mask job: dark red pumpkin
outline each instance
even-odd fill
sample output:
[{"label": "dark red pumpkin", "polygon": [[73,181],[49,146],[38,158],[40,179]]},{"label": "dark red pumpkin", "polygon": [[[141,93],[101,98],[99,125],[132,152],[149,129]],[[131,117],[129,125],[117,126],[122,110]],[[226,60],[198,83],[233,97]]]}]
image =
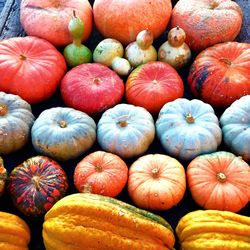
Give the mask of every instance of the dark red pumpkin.
[{"label": "dark red pumpkin", "polygon": [[26,215],[35,216],[39,216],[45,214],[53,205],[57,201],[65,195],[68,187],[68,183],[66,173],[58,163],[45,156],[36,156],[28,159],[18,166],[14,168],[10,174],[9,179],[8,190],[11,196],[12,200],[14,204],[20,211]]},{"label": "dark red pumpkin", "polygon": [[243,96],[250,94],[250,44],[246,43],[230,42],[221,43],[208,48],[201,52],[195,59],[190,69],[188,79],[188,83],[193,94],[200,99],[210,104],[214,107],[219,107],[224,108],[229,106],[233,102]]}]

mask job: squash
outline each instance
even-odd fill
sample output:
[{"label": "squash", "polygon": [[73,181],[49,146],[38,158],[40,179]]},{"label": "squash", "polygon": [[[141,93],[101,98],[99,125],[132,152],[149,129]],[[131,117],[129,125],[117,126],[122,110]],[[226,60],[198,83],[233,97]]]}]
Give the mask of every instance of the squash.
[{"label": "squash", "polygon": [[128,176],[128,168],[125,162],[118,156],[114,154],[101,151],[96,151],[84,157],[77,165],[74,171],[74,183],[78,191],[83,193],[87,192],[113,197],[117,196],[123,189],[127,182]]},{"label": "squash", "polygon": [[134,105],[143,107],[153,114],[157,114],[165,103],[172,101],[183,96],[184,92],[184,86],[183,82],[181,78],[174,68],[168,64],[163,62],[149,62],[140,66],[139,66],[131,72],[127,79],[125,87],[125,93],[127,102]]},{"label": "squash", "polygon": [[17,95],[9,94],[0,91],[0,155],[5,155],[19,150],[24,147],[27,143],[29,139],[30,135],[30,130],[33,124],[35,118],[33,116],[30,104],[18,96]]},{"label": "squash", "polygon": [[230,42],[225,43],[221,43],[213,46],[201,52],[195,59],[190,69],[188,77],[188,83],[193,94],[200,99],[212,105],[213,107],[225,109],[227,107],[233,102],[241,97],[250,93],[249,78],[250,80],[250,44],[246,43]]},{"label": "squash", "polygon": [[181,218],[178,223],[176,229],[176,233],[179,239],[180,245],[180,249],[187,250],[243,250],[250,249],[250,217],[226,211],[208,210],[197,210],[188,213]]},{"label": "squash", "polygon": [[239,33],[242,25],[243,13],[239,5],[235,1],[227,0],[180,0],[174,7],[172,12],[171,21],[171,28],[178,26],[183,29],[186,33],[186,42],[190,48],[196,52],[199,52],[212,45],[217,44],[222,42],[233,41]]},{"label": "squash", "polygon": [[2,91],[18,95],[31,104],[34,104],[45,100],[51,97],[55,92],[60,82],[66,71],[66,64],[63,56],[52,44],[45,40],[35,37],[27,36],[25,37],[15,37],[4,40],[0,42],[0,91]]},{"label": "squash", "polygon": [[156,0],[152,1],[138,0],[133,2],[129,1],[121,0],[117,1],[105,0],[95,0],[93,7],[94,21],[97,28],[102,35],[107,38],[112,38],[116,39],[125,45],[129,44],[131,42],[135,41],[138,33],[143,30],[148,29],[152,32],[155,38],[159,37],[165,30],[168,24],[171,15],[172,9],[172,5],[170,0]]},{"label": "squash", "polygon": [[156,123],[156,132],[162,146],[169,155],[185,161],[189,161],[201,154],[208,153],[216,151],[222,140],[222,133],[219,125],[219,121],[212,107],[208,104],[196,99],[190,100],[183,98],[179,98],[171,102],[165,104],[160,111]]},{"label": "squash", "polygon": [[60,165],[56,162],[47,157],[43,156],[34,156],[24,161],[22,164],[21,164],[14,168],[11,172],[9,177],[8,190],[14,205],[18,210],[27,216],[41,216],[45,214],[53,205],[57,201],[65,195],[68,187],[68,183],[66,174]]},{"label": "squash", "polygon": [[90,115],[96,115],[117,104],[121,99],[124,93],[124,84],[121,78],[113,71],[106,66],[99,63],[88,63],[77,66],[68,71],[62,80],[60,88],[63,100],[67,106],[77,109],[86,113]]},{"label": "squash", "polygon": [[245,161],[229,152],[219,151],[214,153],[201,155],[192,160],[188,166],[186,175],[189,189],[193,198],[197,204],[206,209],[225,210],[233,212],[237,212],[247,205],[250,199],[250,167]]},{"label": "squash", "polygon": [[155,130],[154,121],[152,115],[145,109],[141,107],[136,106],[129,104],[118,104],[114,107],[107,110],[103,113],[100,119],[97,124],[97,140],[99,144],[104,151],[110,152],[122,157],[123,158],[129,158],[137,156],[145,153],[154,139],[155,134]]},{"label": "squash", "polygon": [[231,151],[237,155],[241,156],[244,160],[249,161],[250,159],[250,147],[249,149],[250,141],[250,119],[249,115],[250,111],[250,95],[246,95],[235,101],[223,112],[220,118],[220,124],[222,129],[223,137],[223,142],[229,147]]},{"label": "squash", "polygon": [[55,107],[53,108],[47,109],[42,112],[35,121],[32,127],[31,132],[31,137],[33,146],[38,153],[44,155],[48,156],[56,160],[65,161],[76,158],[91,148],[94,143],[96,139],[96,125],[94,120],[89,116],[83,112],[71,108],[65,107]]},{"label": "squash", "polygon": [[92,249],[107,250],[105,249],[113,250],[122,249],[126,250],[130,249],[137,250],[143,249],[148,250],[165,250],[173,248],[175,240],[171,226],[161,217],[149,212],[142,210],[116,199],[94,194],[78,193],[69,195],[57,202],[48,213],[46,213],[42,231],[43,239],[46,250],[50,250],[69,249],[73,250],[81,249],[88,250]]},{"label": "squash", "polygon": [[3,194],[5,189],[5,186],[7,178],[7,171],[5,167],[4,166],[3,160],[1,156],[0,159],[0,198]]},{"label": "squash", "polygon": [[86,41],[90,35],[92,30],[92,8],[88,0],[48,0],[44,1],[28,0],[22,0],[20,7],[20,20],[23,28],[28,35],[42,38],[48,41],[57,47],[65,46],[72,42],[72,38],[68,30],[68,24],[72,16],[73,10],[75,10],[77,16],[79,16],[82,21],[84,25],[84,33],[82,36],[82,41]]},{"label": "squash", "polygon": [[31,234],[30,229],[28,225],[23,219],[16,215],[11,213],[7,212],[0,211],[0,249],[5,250],[27,250],[29,249],[28,245],[31,239]]},{"label": "squash", "polygon": [[137,206],[149,210],[164,210],[169,209],[178,204],[183,197],[186,189],[186,183],[185,170],[181,163],[175,159],[166,155],[160,154],[149,154],[143,156],[138,159],[131,165],[129,169],[128,188],[129,196]]}]

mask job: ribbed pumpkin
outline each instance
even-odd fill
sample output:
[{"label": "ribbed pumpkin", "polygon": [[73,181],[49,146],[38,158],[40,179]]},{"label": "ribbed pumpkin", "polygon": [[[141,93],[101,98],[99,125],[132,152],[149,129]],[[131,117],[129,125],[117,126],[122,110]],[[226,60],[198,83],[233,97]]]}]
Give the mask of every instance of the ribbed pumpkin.
[{"label": "ribbed pumpkin", "polygon": [[190,69],[188,77],[188,83],[193,94],[197,97],[205,102],[210,103],[213,107],[222,108],[226,108],[233,102],[241,97],[250,93],[250,87],[249,83],[250,77],[250,43],[226,42],[228,43],[220,43],[206,49],[199,54],[195,59]]},{"label": "ribbed pumpkin", "polygon": [[153,155],[149,154],[141,157],[134,162],[129,169],[128,190],[130,196],[133,201],[137,206],[145,209],[156,210],[164,210],[169,209],[176,205],[183,198],[186,188],[186,180],[184,167],[175,159],[166,155],[158,154]]},{"label": "ribbed pumpkin", "polygon": [[116,106],[105,111],[98,122],[97,127],[97,139],[99,144],[103,150],[116,154],[124,158],[128,158],[136,156],[143,154],[147,150],[154,139],[155,134],[155,130],[154,121],[152,115],[145,109],[141,107],[135,106],[130,104],[126,104],[122,103],[117,105]]},{"label": "ribbed pumpkin", "polygon": [[1,197],[5,189],[5,185],[7,178],[7,170],[5,169],[2,157],[0,157],[0,197]]},{"label": "ribbed pumpkin", "polygon": [[186,175],[189,189],[194,200],[202,207],[206,209],[225,210],[235,212],[237,212],[244,207],[250,201],[250,167],[245,161],[229,152],[219,151],[214,153],[201,155],[192,160],[188,166]]},{"label": "ribbed pumpkin", "polygon": [[122,190],[127,182],[128,176],[128,168],[125,162],[118,156],[114,154],[101,151],[97,151],[88,155],[81,160],[77,165],[74,172],[74,183],[79,192],[86,192],[103,195],[111,197],[117,196]]},{"label": "ribbed pumpkin", "polygon": [[173,248],[175,240],[171,226],[162,218],[149,212],[140,209],[115,199],[95,194],[78,193],[67,196],[57,202],[45,216],[45,220],[43,226],[43,239],[46,250],[55,250],[68,249],[75,250],[80,249],[89,250],[93,249],[100,250],[127,250],[131,249],[136,250],[165,250]]},{"label": "ribbed pumpkin", "polygon": [[222,133],[220,128],[218,119],[214,112],[213,108],[208,104],[196,99],[190,100],[184,98],[180,98],[164,105],[160,111],[156,124],[156,133],[163,147],[169,155],[187,161],[192,159],[198,155],[215,151],[220,144],[222,139]]},{"label": "ribbed pumpkin", "polygon": [[182,217],[179,221],[176,228],[176,233],[179,239],[180,245],[180,249],[185,250],[245,250],[250,249],[250,217],[241,215],[235,213],[226,211],[208,210],[198,210],[189,213]]},{"label": "ribbed pumpkin", "polygon": [[222,128],[223,138],[224,143],[232,150],[232,152],[243,157],[244,160],[249,161],[250,159],[250,115],[249,117],[250,111],[250,95],[242,97],[234,102],[225,110],[220,118],[220,123]]},{"label": "ribbed pumpkin", "polygon": [[28,216],[39,216],[45,214],[53,205],[57,201],[65,195],[68,187],[68,183],[66,174],[60,165],[54,161],[47,157],[43,156],[35,156],[28,159],[18,166],[13,169],[10,174],[9,179],[8,190],[15,206],[23,213]]},{"label": "ribbed pumpkin", "polygon": [[96,125],[94,120],[89,116],[83,112],[71,108],[63,107],[55,107],[43,111],[35,121],[31,131],[32,143],[34,147],[39,154],[46,155],[52,158],[57,160],[64,161],[72,159],[77,157],[82,154],[86,151],[94,144],[96,137]]},{"label": "ribbed pumpkin", "polygon": [[29,249],[28,245],[30,241],[31,235],[31,233],[29,227],[25,221],[17,215],[6,212],[0,211],[0,249],[3,250],[27,250]]},{"label": "ribbed pumpkin", "polygon": [[20,149],[25,145],[26,145],[29,139],[30,135],[30,130],[35,118],[33,116],[30,104],[29,104],[17,95],[9,94],[4,92],[0,92],[0,150],[0,155],[8,154],[16,151]]}]

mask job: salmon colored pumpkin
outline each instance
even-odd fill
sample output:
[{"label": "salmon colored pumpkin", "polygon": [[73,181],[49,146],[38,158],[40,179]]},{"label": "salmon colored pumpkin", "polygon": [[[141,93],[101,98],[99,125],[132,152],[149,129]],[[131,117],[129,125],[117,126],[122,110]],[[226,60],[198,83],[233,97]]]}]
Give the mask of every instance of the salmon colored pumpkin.
[{"label": "salmon colored pumpkin", "polygon": [[186,184],[185,171],[183,165],[175,159],[169,156],[161,154],[148,154],[150,155],[145,155],[136,160],[131,166],[129,170],[128,187],[128,191],[131,198],[136,205],[137,206],[145,209],[156,210],[164,210],[169,209],[176,205],[183,197],[186,189]]},{"label": "salmon colored pumpkin", "polygon": [[138,0],[134,1],[130,0],[118,0],[114,1],[108,0],[95,0],[93,7],[94,20],[97,28],[104,37],[110,37],[116,39],[125,45],[136,40],[136,37],[139,32],[143,30],[148,29],[152,32],[155,38],[162,34],[165,30],[169,21],[171,15],[172,9],[172,5],[170,0]]},{"label": "salmon colored pumpkin", "polygon": [[242,23],[243,15],[242,11],[240,7],[235,1],[227,0],[179,0],[173,9],[171,20],[171,28],[178,26],[182,28],[186,33],[186,42],[191,49],[197,52],[202,50],[212,45],[222,42],[233,41],[239,33],[241,28]]},{"label": "salmon colored pumpkin", "polygon": [[246,206],[250,199],[250,167],[245,161],[231,153],[223,151],[219,151],[214,153],[201,155],[192,160],[188,166],[186,175],[189,189],[195,202],[206,209],[225,210],[233,212],[237,212],[241,209]]},{"label": "salmon colored pumpkin", "polygon": [[164,104],[170,101],[172,101],[183,96],[184,91],[184,87],[183,82],[181,78],[173,67],[166,63],[162,62],[149,62],[136,68],[129,76],[126,83],[126,90],[125,90],[127,102],[134,105],[143,107],[152,113],[158,113]]},{"label": "salmon colored pumpkin", "polygon": [[20,20],[23,27],[25,31],[28,35],[35,36],[46,39],[47,40],[56,46],[65,46],[72,42],[72,38],[68,30],[68,25],[70,21],[73,16],[73,11],[75,11],[76,15],[81,19],[84,25],[84,32],[82,37],[82,41],[86,41],[88,38],[92,30],[92,8],[88,0],[45,0],[41,1],[31,0],[22,0],[20,7]]},{"label": "salmon colored pumpkin", "polygon": [[127,182],[128,174],[128,168],[125,162],[118,156],[114,154],[101,151],[97,151],[88,155],[79,162],[76,167],[74,173],[74,183],[79,192],[84,192],[98,194],[106,196],[113,197],[117,196],[122,190]]},{"label": "salmon colored pumpkin", "polygon": [[227,42],[225,43],[221,43],[208,48],[201,52],[195,59],[190,69],[188,77],[188,83],[193,94],[197,97],[217,108],[225,108],[227,107],[236,100],[245,95],[250,94],[250,43]]}]

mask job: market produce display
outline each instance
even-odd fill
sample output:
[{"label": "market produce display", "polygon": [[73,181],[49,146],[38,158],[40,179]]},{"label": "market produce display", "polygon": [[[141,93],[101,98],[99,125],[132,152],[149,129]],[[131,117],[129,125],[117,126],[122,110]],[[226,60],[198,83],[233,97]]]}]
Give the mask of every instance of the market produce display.
[{"label": "market produce display", "polygon": [[7,250],[94,250],[154,250],[245,250],[250,249],[250,160],[249,142],[250,134],[250,33],[250,6],[243,0],[171,0],[115,0],[46,0],[42,1],[24,0],[0,0],[0,249]]}]

